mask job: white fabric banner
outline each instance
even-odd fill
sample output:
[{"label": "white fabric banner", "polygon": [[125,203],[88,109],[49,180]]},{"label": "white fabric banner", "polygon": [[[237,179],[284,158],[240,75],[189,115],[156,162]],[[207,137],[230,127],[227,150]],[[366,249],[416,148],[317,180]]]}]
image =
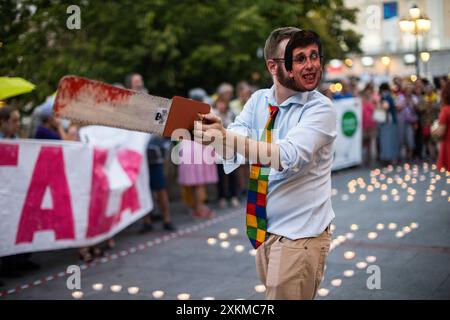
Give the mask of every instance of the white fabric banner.
[{"label": "white fabric banner", "polygon": [[0,256],[29,252],[88,246],[98,243],[109,238],[146,214],[153,208],[149,184],[146,150],[149,134],[104,127],[86,127],[81,130],[80,135],[85,142],[77,142],[42,140],[0,139]]},{"label": "white fabric banner", "polygon": [[338,135],[335,144],[334,162],[333,163],[332,170],[336,170],[353,166],[358,165],[362,163],[362,106],[360,98],[346,98],[332,101],[337,113],[337,129]]}]

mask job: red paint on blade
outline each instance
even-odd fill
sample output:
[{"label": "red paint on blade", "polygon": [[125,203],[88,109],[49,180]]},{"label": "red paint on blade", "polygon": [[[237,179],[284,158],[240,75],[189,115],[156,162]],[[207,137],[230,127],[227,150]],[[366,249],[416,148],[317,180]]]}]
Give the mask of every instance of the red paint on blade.
[{"label": "red paint on blade", "polygon": [[90,96],[90,98],[95,104],[106,103],[110,104],[123,103],[127,101],[129,97],[135,94],[133,91],[116,87],[100,82],[73,76],[69,76],[62,78],[59,84],[57,96],[55,100],[54,109],[57,114],[59,110],[64,108],[73,101],[77,100],[80,95],[85,95]]}]

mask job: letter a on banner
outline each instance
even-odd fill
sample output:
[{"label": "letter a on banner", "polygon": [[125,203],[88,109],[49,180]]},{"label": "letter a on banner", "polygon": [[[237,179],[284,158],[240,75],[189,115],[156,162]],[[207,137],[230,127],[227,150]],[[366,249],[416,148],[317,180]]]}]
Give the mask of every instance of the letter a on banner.
[{"label": "letter a on banner", "polygon": [[[42,147],[35,165],[31,180],[24,203],[20,219],[19,226],[16,238],[16,244],[32,242],[35,233],[39,231],[54,231],[56,240],[67,239],[75,239],[74,230],[73,212],[71,206],[71,199],[64,166],[63,147]],[[50,190],[53,204],[53,208],[42,208],[44,198],[47,188]]]},{"label": "letter a on banner", "polygon": [[87,233],[87,237],[94,237],[101,234],[107,233],[115,224],[119,223],[123,212],[127,209],[133,212],[141,208],[136,187],[136,182],[139,172],[142,156],[138,153],[131,150],[122,150],[118,152],[118,158],[119,162],[126,173],[132,184],[122,195],[119,212],[111,216],[106,215],[107,206],[110,193],[108,178],[104,170],[108,154],[108,150],[94,149],[94,159],[92,179],[91,198],[89,209],[89,220]]}]

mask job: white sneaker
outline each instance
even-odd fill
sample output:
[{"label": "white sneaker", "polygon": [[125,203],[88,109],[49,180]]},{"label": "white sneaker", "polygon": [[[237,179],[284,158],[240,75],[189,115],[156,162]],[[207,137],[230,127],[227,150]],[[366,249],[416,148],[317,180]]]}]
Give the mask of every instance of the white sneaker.
[{"label": "white sneaker", "polygon": [[235,197],[234,196],[231,200],[231,204],[233,208],[236,208],[240,207],[240,203],[238,199]]}]

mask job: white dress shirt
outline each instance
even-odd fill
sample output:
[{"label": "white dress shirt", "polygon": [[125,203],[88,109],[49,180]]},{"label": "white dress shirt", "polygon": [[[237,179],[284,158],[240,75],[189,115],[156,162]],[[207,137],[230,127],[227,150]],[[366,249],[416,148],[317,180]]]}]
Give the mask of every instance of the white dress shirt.
[{"label": "white dress shirt", "polygon": [[[295,94],[289,98],[280,105],[272,133],[272,143],[278,144],[280,148],[280,158],[283,170],[279,171],[271,168],[269,179],[266,209],[267,219],[267,231],[293,240],[308,237],[315,237],[321,234],[334,218],[334,214],[331,203],[331,169],[333,158],[333,145],[337,135],[336,131],[337,117],[332,103],[328,98],[316,91]],[[243,110],[233,123],[228,126],[227,130],[249,137],[254,140],[260,140],[262,132],[269,117],[268,103],[277,106],[273,87],[269,89],[257,90],[247,102]],[[246,161],[243,156],[237,153],[233,159],[223,160],[225,173],[229,173]]]}]

